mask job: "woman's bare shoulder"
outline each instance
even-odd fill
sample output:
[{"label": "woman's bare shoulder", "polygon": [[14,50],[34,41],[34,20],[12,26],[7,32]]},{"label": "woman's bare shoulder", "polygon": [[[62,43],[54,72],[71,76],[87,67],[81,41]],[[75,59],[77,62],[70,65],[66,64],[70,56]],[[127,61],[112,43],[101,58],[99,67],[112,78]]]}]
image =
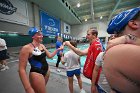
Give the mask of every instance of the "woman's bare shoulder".
[{"label": "woman's bare shoulder", "polygon": [[32,48],[30,44],[26,44],[28,45],[24,45],[21,49],[21,51],[26,51],[26,52],[31,50]]}]

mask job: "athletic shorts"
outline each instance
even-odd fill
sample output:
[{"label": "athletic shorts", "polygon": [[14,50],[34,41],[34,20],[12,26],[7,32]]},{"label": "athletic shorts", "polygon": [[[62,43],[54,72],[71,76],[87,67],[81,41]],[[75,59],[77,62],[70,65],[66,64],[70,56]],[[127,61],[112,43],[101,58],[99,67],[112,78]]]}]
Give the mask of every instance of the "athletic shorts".
[{"label": "athletic shorts", "polygon": [[7,49],[0,51],[0,60],[4,60],[9,58],[8,54],[7,53]]},{"label": "athletic shorts", "polygon": [[74,75],[78,75],[76,76],[80,75],[81,71],[80,67],[79,69],[76,69],[71,71],[67,71],[67,75],[68,77],[72,77]]}]

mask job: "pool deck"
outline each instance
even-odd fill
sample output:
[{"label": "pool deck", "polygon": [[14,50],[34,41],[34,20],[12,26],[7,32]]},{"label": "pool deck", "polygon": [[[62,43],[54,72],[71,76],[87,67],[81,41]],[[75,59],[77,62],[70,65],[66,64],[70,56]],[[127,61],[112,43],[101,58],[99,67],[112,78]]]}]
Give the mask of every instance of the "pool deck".
[{"label": "pool deck", "polygon": [[[18,73],[18,57],[19,49],[20,51],[21,47],[10,47],[12,48],[8,48],[8,52],[10,53],[10,59],[7,60],[8,64],[8,65],[10,68],[11,69],[0,72],[0,93],[25,93],[24,89],[20,80]],[[60,73],[56,71],[55,64],[56,63],[50,63],[49,61],[49,65],[51,73],[48,83],[46,87],[47,93],[69,93],[67,78],[65,68],[64,66],[60,64],[60,68],[61,72]],[[87,93],[91,93],[90,90],[91,84],[90,80],[83,76],[83,74],[81,74],[83,83],[83,89],[85,89]],[[103,89],[104,88],[108,93],[110,90],[110,89],[105,79],[104,78],[104,74],[101,74],[99,83]],[[77,81],[75,77],[74,78],[74,93],[78,93],[80,92],[79,87],[77,83]],[[31,66],[27,65],[27,72],[29,72],[30,67]]]}]

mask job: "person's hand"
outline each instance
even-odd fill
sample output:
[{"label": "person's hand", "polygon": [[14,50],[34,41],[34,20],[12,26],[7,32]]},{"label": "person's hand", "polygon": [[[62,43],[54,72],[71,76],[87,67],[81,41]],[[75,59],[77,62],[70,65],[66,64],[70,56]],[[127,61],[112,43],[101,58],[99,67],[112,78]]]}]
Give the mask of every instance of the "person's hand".
[{"label": "person's hand", "polygon": [[91,93],[98,93],[96,87],[96,85],[94,84],[92,84],[91,89]]},{"label": "person's hand", "polygon": [[118,37],[114,39],[108,41],[106,51],[112,47],[116,45],[123,44],[124,44],[128,41],[126,41],[126,37],[124,36],[120,36],[122,37]]},{"label": "person's hand", "polygon": [[63,46],[65,46],[65,42],[63,42]]},{"label": "person's hand", "polygon": [[59,53],[61,57],[63,54],[63,52],[61,51]]},{"label": "person's hand", "polygon": [[26,93],[35,93],[35,92],[31,86],[30,88],[26,89]]},{"label": "person's hand", "polygon": [[59,46],[61,47],[57,49],[58,51],[63,50],[64,46],[62,45],[63,46]]},{"label": "person's hand", "polygon": [[68,46],[70,45],[70,42],[69,41],[65,41],[65,45]]}]

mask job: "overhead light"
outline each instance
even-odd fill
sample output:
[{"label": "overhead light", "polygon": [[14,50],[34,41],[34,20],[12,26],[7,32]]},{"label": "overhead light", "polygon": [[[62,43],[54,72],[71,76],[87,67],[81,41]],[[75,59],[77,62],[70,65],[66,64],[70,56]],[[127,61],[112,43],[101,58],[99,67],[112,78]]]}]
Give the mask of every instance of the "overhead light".
[{"label": "overhead light", "polygon": [[80,3],[77,3],[77,7],[80,7]]},{"label": "overhead light", "polygon": [[87,19],[84,20],[87,21]]},{"label": "overhead light", "polygon": [[102,17],[101,15],[100,19],[104,18]]}]

